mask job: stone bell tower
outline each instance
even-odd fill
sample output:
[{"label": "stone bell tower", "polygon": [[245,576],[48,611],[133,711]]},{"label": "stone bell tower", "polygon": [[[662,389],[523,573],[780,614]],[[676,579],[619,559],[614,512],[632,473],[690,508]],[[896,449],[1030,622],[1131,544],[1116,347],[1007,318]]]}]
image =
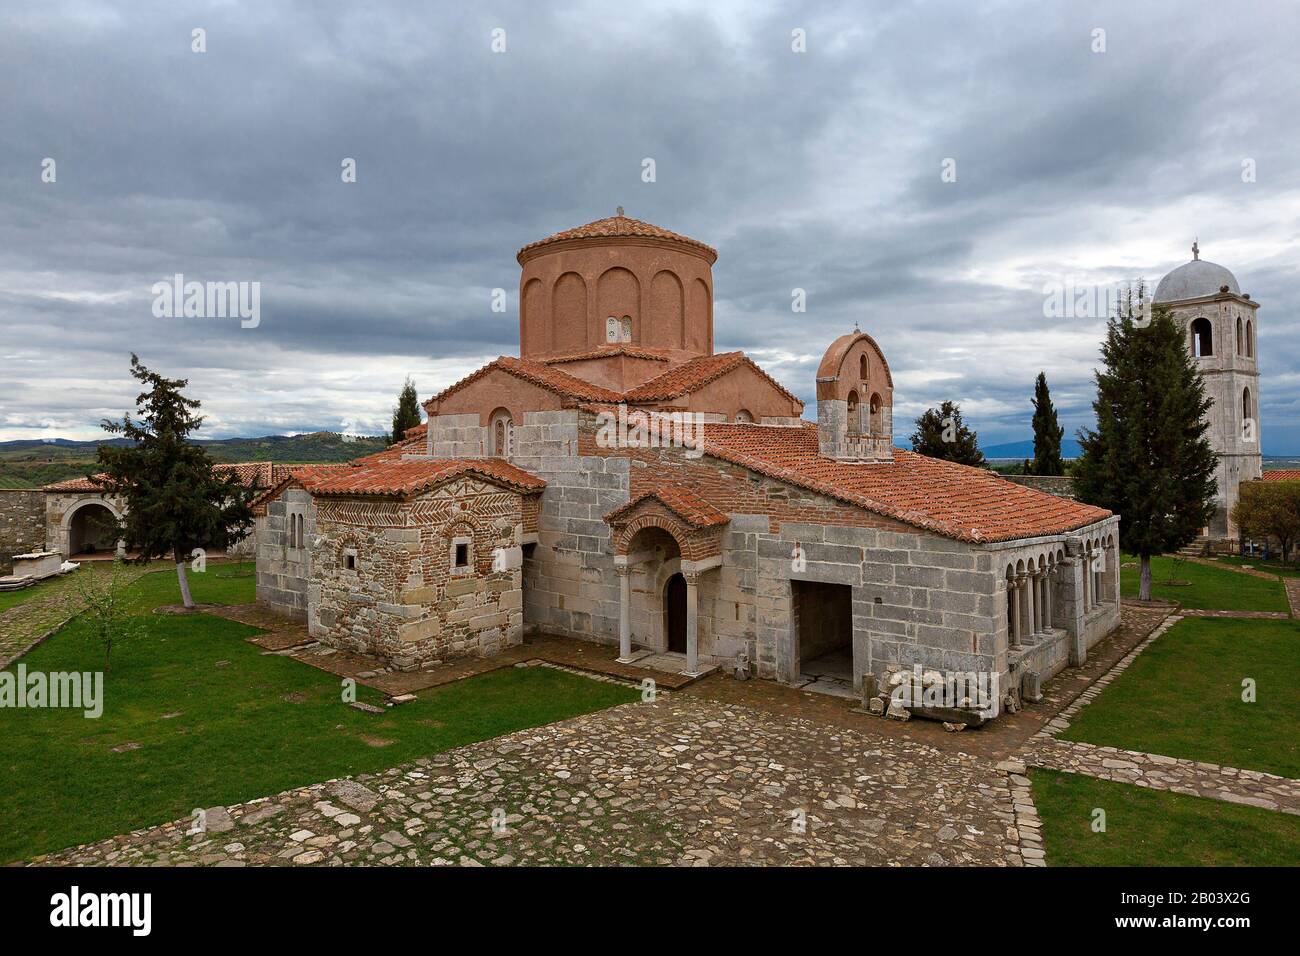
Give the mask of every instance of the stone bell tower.
[{"label": "stone bell tower", "polygon": [[855,462],[892,462],[892,377],[882,352],[870,335],[856,330],[837,338],[827,350],[818,368],[816,384],[820,454],[839,460]]},{"label": "stone bell tower", "polygon": [[1206,536],[1212,540],[1235,539],[1238,531],[1229,518],[1242,482],[1258,478],[1262,473],[1259,413],[1259,377],[1256,342],[1258,304],[1240,290],[1234,275],[1225,267],[1200,259],[1199,243],[1192,243],[1193,259],[1170,272],[1158,283],[1153,300],[1155,304],[1169,306],[1175,323],[1183,329],[1187,346],[1201,371],[1212,405],[1207,414],[1211,426],[1206,436],[1219,458],[1217,473],[1218,504]]}]

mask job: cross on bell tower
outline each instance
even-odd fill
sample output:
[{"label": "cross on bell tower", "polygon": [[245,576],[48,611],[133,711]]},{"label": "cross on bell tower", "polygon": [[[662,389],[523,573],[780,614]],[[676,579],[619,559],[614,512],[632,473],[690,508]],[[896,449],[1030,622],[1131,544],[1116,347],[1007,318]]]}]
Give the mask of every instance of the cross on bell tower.
[{"label": "cross on bell tower", "polygon": [[1198,242],[1195,238],[1192,245],[1192,249],[1194,260],[1199,260],[1199,247]]}]

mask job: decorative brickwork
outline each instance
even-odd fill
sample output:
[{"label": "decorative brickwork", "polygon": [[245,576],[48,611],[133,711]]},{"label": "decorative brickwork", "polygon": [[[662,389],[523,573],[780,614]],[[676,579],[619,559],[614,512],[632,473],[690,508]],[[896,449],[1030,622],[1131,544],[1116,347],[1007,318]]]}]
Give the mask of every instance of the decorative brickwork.
[{"label": "decorative brickwork", "polygon": [[491,654],[522,639],[522,558],[519,546],[523,522],[522,495],[470,477],[447,483],[410,501],[376,501],[369,499],[319,499],[310,572],[310,633],[327,645],[385,657],[398,669],[412,668],[429,661]]}]

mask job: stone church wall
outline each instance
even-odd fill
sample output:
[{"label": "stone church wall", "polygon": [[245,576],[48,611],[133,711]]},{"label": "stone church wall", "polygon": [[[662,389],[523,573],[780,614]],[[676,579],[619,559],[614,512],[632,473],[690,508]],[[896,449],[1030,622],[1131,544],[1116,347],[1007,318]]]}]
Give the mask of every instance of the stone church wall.
[{"label": "stone church wall", "polygon": [[[469,656],[488,656],[523,639],[521,541],[523,521],[521,496],[492,485],[466,480],[451,483],[407,503],[366,498],[319,500],[315,526],[321,543],[313,549],[309,588],[312,601],[309,633],[331,646],[382,657],[400,670],[431,662]],[[462,570],[453,565],[457,543],[469,546],[469,564]]]},{"label": "stone church wall", "polygon": [[579,413],[575,410],[525,413],[523,424],[515,428],[516,453],[510,461],[546,480],[538,521],[538,541],[525,555],[524,572],[525,620],[534,630],[580,637],[604,643],[618,643],[619,593],[609,529],[603,516],[628,501],[631,463],[628,459],[574,454],[578,447]]},{"label": "stone church wall", "polygon": [[45,493],[39,490],[17,489],[0,489],[0,576],[12,573],[12,555],[44,550],[46,542],[45,509]]},{"label": "stone church wall", "polygon": [[[305,621],[308,610],[308,583],[311,561],[311,546],[316,534],[314,505],[311,496],[302,489],[290,488],[278,498],[268,503],[265,515],[257,519],[254,536],[257,548],[256,577],[256,601],[288,617]],[[305,547],[300,548],[292,541],[290,516],[303,514]]]}]

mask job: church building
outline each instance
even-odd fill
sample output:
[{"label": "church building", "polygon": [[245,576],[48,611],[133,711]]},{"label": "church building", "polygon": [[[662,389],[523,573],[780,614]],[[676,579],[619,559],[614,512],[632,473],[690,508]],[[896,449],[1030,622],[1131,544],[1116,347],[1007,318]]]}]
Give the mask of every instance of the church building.
[{"label": "church building", "polygon": [[893,447],[894,385],[886,357],[870,334],[854,331],[829,342],[816,374],[816,421],[804,420],[804,403],[740,351],[714,351],[713,247],[621,214],[555,234],[519,250],[520,355],[499,357],[425,402],[429,420],[384,452],[343,465],[297,467],[258,502],[258,600],[308,622],[311,635],[328,645],[379,656],[392,668],[409,669],[465,655],[487,655],[536,633],[616,645],[621,660],[674,657],[687,675],[713,668],[845,695],[917,666],[930,673],[992,675],[1013,701],[1065,666],[1082,664],[1090,647],[1119,623],[1118,517],[1101,509],[1014,484],[989,471],[932,459]]},{"label": "church building", "polygon": [[1169,308],[1176,323],[1184,329],[1188,347],[1202,375],[1212,404],[1207,416],[1211,425],[1206,437],[1219,458],[1217,473],[1218,499],[1216,512],[1204,534],[1208,542],[1230,544],[1237,536],[1237,530],[1229,516],[1239,497],[1239,485],[1262,476],[1262,458],[1259,416],[1259,376],[1256,341],[1258,303],[1241,291],[1234,275],[1223,266],[1201,259],[1198,243],[1192,243],[1193,259],[1167,274],[1158,284],[1152,302]]}]

